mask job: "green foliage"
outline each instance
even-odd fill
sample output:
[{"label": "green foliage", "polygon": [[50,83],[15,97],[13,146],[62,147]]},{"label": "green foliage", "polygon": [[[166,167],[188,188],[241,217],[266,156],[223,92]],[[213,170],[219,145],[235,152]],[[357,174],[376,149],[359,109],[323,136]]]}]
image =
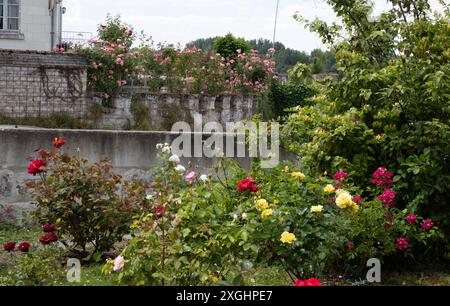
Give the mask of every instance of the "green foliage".
[{"label": "green foliage", "polygon": [[7,116],[0,113],[0,124],[11,125],[17,125],[32,126],[48,128],[74,129],[81,129],[92,128],[92,124],[84,120],[73,118],[69,113],[63,112],[61,113],[55,113],[47,117],[35,118],[27,117],[29,118],[12,118]]},{"label": "green foliage", "polygon": [[[106,273],[118,272],[118,282],[135,285],[164,285],[235,284],[243,279],[242,275],[256,265],[282,266],[294,280],[330,272],[364,271],[367,259],[375,257],[381,260],[413,254],[413,250],[441,237],[437,226],[428,231],[421,228],[422,219],[417,216],[414,224],[408,223],[406,217],[410,212],[387,206],[378,200],[379,191],[377,187],[367,190],[361,189],[350,181],[339,180],[339,191],[330,185],[335,182],[325,177],[316,178],[308,177],[287,165],[280,165],[273,169],[262,169],[256,160],[250,174],[257,186],[253,192],[242,190],[242,180],[250,175],[236,161],[228,159],[220,159],[216,169],[217,177],[190,179],[183,177],[186,169],[176,170],[177,158],[170,158],[167,145],[159,157],[164,161],[155,171],[151,194],[146,199],[148,208],[133,225],[135,237],[120,255],[124,259],[123,267],[114,262],[122,259],[109,260],[104,269]],[[397,240],[401,237],[408,239],[408,246],[404,249],[397,248]],[[354,198],[355,195],[363,195],[361,201]],[[295,235],[288,239],[285,235]]]},{"label": "green foliage", "polygon": [[350,171],[356,181],[363,186],[368,184],[367,178],[377,165],[385,165],[397,173],[396,180],[400,207],[419,212],[436,220],[448,233],[450,212],[448,204],[450,199],[446,190],[450,183],[449,144],[450,52],[450,35],[449,12],[432,15],[427,1],[393,1],[393,8],[375,18],[371,17],[372,6],[366,1],[350,1],[331,0],[327,1],[342,20],[343,25],[331,24],[318,20],[307,22],[309,28],[320,35],[324,42],[331,45],[336,54],[338,68],[343,76],[341,80],[327,81],[321,94],[317,96],[315,105],[301,108],[291,116],[284,128],[284,137],[289,140],[288,146],[303,157],[303,163],[312,175],[343,169]]},{"label": "green foliage", "polygon": [[108,15],[106,24],[98,26],[98,33],[99,41],[92,41],[89,47],[85,48],[78,47],[74,51],[85,56],[89,64],[88,69],[88,88],[95,92],[103,95],[103,101],[105,106],[110,106],[111,99],[118,91],[122,86],[126,84],[127,80],[135,71],[136,60],[131,50],[132,45],[136,38],[132,28],[121,21],[120,17],[113,17]]},{"label": "green foliage", "polygon": [[[142,188],[139,184],[124,182],[120,176],[113,173],[110,163],[106,160],[93,164],[89,164],[87,159],[76,156],[69,156],[58,149],[50,152],[40,150],[38,153],[46,166],[38,180],[29,181],[27,185],[37,208],[34,214],[42,224],[56,224],[59,230],[67,239],[62,241],[70,251],[81,258],[94,255],[86,259],[98,260],[102,252],[110,250],[114,243],[121,240],[123,235],[129,232],[129,226],[142,201],[136,198]],[[120,196],[121,191],[126,197]],[[88,248],[91,244],[93,248]]]},{"label": "green foliage", "polygon": [[291,82],[287,84],[282,84],[281,82],[274,80],[269,87],[268,98],[272,111],[272,113],[275,118],[280,117],[284,117],[287,113],[288,109],[299,106],[303,106],[311,104],[307,99],[313,97],[316,93],[316,89],[311,86],[304,83],[295,83]]},{"label": "green foliage", "polygon": [[[170,154],[161,152],[159,156],[164,163],[154,171],[151,196],[147,197],[149,209],[133,224],[135,237],[121,254],[125,259],[125,267],[118,277],[119,282],[134,285],[187,285],[212,284],[221,281],[231,281],[230,277],[237,277],[232,272],[240,271],[239,266],[243,259],[256,250],[250,243],[250,234],[245,225],[234,221],[232,216],[236,208],[232,199],[223,195],[230,191],[226,187],[197,179],[193,182],[185,182],[182,174],[175,170],[176,163],[168,161]],[[114,261],[109,261],[104,270],[110,273],[114,266]]]},{"label": "green foliage", "polygon": [[133,95],[131,103],[130,110],[133,115],[135,123],[133,127],[134,130],[141,130],[146,131],[150,130],[150,124],[148,116],[148,108],[145,103],[145,102],[141,100],[134,96]]},{"label": "green foliage", "polygon": [[[248,41],[252,49],[256,50],[260,54],[266,54],[270,48],[275,48],[277,52],[273,55],[277,65],[276,68],[277,72],[282,73],[286,73],[294,66],[299,63],[308,64],[311,62],[311,56],[305,52],[288,48],[280,42],[276,42],[275,46],[271,40],[259,38]],[[202,49],[206,52],[208,52],[213,49],[215,40],[220,37],[214,37],[212,38],[204,38],[195,40],[192,44],[196,47]],[[332,58],[326,56],[319,59],[324,59],[323,63],[325,67],[323,72],[330,72],[335,71]]]},{"label": "green foliage", "polygon": [[61,249],[56,246],[45,246],[32,249],[27,253],[21,253],[11,254],[10,257],[11,262],[14,266],[8,269],[4,275],[0,274],[0,285],[5,286],[40,286],[49,285],[61,280],[62,275],[60,272],[61,264],[58,259],[58,257],[61,253]]},{"label": "green foliage", "polygon": [[247,53],[251,50],[251,46],[248,42],[241,38],[236,38],[230,33],[223,37],[217,38],[214,41],[214,47],[215,51],[227,59],[232,59],[236,60],[238,54],[237,50],[241,50],[241,53]]}]

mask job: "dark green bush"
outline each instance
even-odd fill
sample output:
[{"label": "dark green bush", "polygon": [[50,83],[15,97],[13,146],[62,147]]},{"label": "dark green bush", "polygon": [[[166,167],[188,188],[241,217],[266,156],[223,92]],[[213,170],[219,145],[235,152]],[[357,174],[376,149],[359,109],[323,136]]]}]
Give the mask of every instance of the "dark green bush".
[{"label": "dark green bush", "polygon": [[313,103],[307,99],[312,97],[318,92],[312,86],[301,83],[293,83],[283,84],[279,81],[275,80],[271,83],[269,90],[268,97],[269,104],[274,117],[284,117],[288,112],[286,110],[297,106],[303,106],[310,105]]}]

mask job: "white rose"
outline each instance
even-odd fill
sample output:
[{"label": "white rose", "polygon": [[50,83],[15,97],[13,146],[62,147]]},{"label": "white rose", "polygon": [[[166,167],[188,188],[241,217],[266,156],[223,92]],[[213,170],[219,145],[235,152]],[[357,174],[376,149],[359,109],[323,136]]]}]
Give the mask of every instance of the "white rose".
[{"label": "white rose", "polygon": [[175,154],[173,155],[169,158],[169,162],[172,162],[177,164],[180,163],[180,158],[176,155]]},{"label": "white rose", "polygon": [[199,180],[203,182],[207,182],[208,180],[208,176],[206,175],[201,175],[199,178]]},{"label": "white rose", "polygon": [[156,149],[160,150],[161,149],[164,147],[163,144],[159,143],[161,144],[157,144],[156,147]]},{"label": "white rose", "polygon": [[171,147],[169,146],[165,146],[162,148],[162,152],[165,153],[170,153],[171,151]]},{"label": "white rose", "polygon": [[247,213],[243,213],[242,215],[242,219],[246,220],[248,217]]},{"label": "white rose", "polygon": [[149,195],[146,196],[147,201],[148,200],[152,200],[153,198],[153,196],[149,194]]},{"label": "white rose", "polygon": [[184,173],[186,170],[186,168],[185,167],[181,165],[177,165],[175,168],[176,171],[180,173]]}]

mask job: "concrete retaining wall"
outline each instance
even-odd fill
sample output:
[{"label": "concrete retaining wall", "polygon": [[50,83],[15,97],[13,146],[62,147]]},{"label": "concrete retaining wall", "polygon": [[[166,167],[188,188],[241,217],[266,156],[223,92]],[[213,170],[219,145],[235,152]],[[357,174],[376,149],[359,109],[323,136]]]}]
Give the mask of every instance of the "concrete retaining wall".
[{"label": "concrete retaining wall", "polygon": [[[24,128],[18,128],[7,126],[0,126],[0,203],[6,204],[11,203],[25,202],[29,201],[24,184],[25,180],[33,179],[33,176],[27,174],[28,159],[36,149],[50,149],[52,140],[57,136],[63,137],[67,142],[64,150],[71,154],[76,154],[79,148],[80,156],[88,158],[90,162],[97,162],[103,157],[109,158],[116,173],[123,175],[125,179],[151,182],[148,170],[158,164],[156,157],[158,152],[155,147],[159,143],[170,143],[181,134],[168,132],[99,131],[95,130],[59,130]],[[182,158],[182,163],[188,169],[193,169],[197,167],[197,171],[205,174],[211,172],[217,158]],[[244,167],[249,168],[250,164],[249,158],[236,158]],[[282,159],[293,158],[287,154],[282,152]],[[204,134],[203,141],[211,135]]]}]

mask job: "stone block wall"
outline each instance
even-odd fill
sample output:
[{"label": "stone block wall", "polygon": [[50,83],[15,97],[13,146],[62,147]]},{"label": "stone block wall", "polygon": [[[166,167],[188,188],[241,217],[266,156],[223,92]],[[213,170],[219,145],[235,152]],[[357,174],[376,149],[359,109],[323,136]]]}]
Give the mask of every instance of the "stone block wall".
[{"label": "stone block wall", "polygon": [[[125,93],[119,95],[113,99],[113,108],[102,114],[99,124],[99,128],[112,128],[119,129],[125,126],[134,124],[134,118],[131,108],[133,103],[138,103],[145,109],[149,124],[152,130],[171,130],[172,125],[176,122],[183,121],[192,125],[196,116],[200,114],[204,123],[211,122],[218,122],[225,126],[225,122],[238,122],[244,120],[250,120],[258,111],[258,101],[256,96],[252,95],[239,95],[231,96],[213,95],[207,96],[183,94],[156,94],[152,93],[140,94],[129,94]],[[99,103],[98,100],[93,103]]]},{"label": "stone block wall", "polygon": [[0,113],[7,116],[17,118],[32,117],[36,118],[47,117],[54,113],[67,112],[76,118],[84,118],[89,109],[86,100],[87,63],[84,58],[76,55],[31,51],[24,51],[0,49]]}]

